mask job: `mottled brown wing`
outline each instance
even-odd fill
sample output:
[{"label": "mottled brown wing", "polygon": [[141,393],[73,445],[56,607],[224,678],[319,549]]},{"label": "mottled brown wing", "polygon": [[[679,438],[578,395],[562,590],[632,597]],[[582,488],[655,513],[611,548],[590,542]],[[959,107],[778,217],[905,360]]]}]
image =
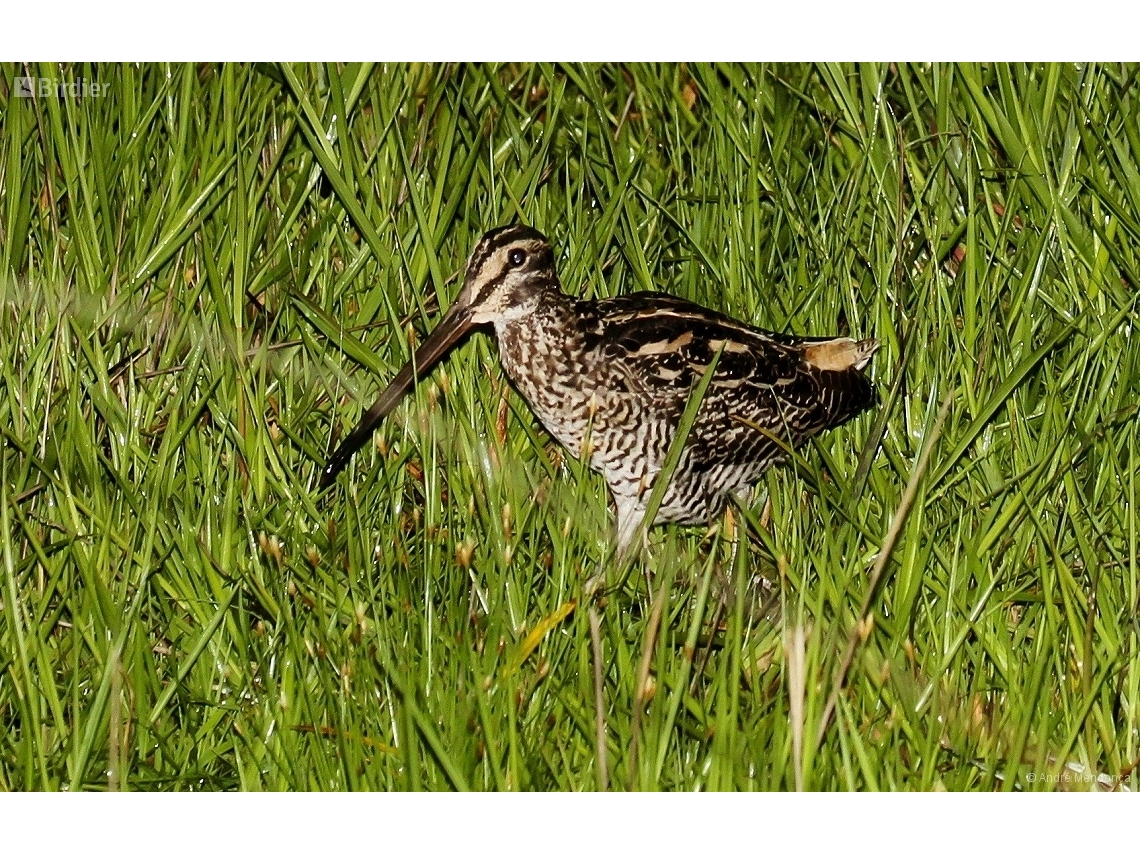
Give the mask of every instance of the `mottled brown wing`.
[{"label": "mottled brown wing", "polygon": [[663,401],[676,397],[682,407],[695,381],[703,374],[716,352],[722,351],[714,379],[714,386],[732,389],[744,383],[771,385],[794,374],[799,358],[795,338],[752,328],[690,302],[665,294],[643,292],[599,302],[597,306],[603,326],[604,349],[610,357],[632,367],[650,395]]},{"label": "mottled brown wing", "polygon": [[799,338],[751,327],[682,299],[663,294],[641,293],[599,302],[600,331],[608,357],[629,367],[629,382],[640,384],[645,393],[678,419],[692,389],[718,351],[721,355],[690,440],[705,466],[771,458],[775,445],[756,425],[797,446],[812,435],[845,422],[876,402],[871,382],[858,369],[824,370],[805,359],[805,350],[831,339]]}]

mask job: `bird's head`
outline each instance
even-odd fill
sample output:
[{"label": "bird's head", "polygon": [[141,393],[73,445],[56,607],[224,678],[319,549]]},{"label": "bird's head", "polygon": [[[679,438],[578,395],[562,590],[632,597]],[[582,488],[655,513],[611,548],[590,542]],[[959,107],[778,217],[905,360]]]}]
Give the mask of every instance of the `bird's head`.
[{"label": "bird's head", "polygon": [[462,290],[453,304],[407,364],[402,368],[353,430],[330,457],[321,477],[321,488],[328,487],[352,456],[368,439],[379,423],[412,388],[417,378],[425,376],[472,327],[509,321],[533,312],[542,293],[557,286],[551,245],[544,235],[529,226],[511,225],[492,230],[483,236],[468,259]]},{"label": "bird's head", "polygon": [[545,289],[557,286],[550,243],[543,234],[528,226],[512,225],[495,229],[485,234],[474,249],[467,263],[463,287],[449,315],[465,317],[469,326],[488,324],[520,317],[533,311],[537,299]]}]

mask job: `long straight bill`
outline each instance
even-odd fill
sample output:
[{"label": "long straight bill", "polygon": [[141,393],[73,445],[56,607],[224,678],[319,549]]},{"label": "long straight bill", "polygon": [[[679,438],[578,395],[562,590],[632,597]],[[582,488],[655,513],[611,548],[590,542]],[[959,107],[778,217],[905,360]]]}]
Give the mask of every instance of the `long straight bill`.
[{"label": "long straight bill", "polygon": [[324,490],[332,484],[340,471],[345,468],[350,459],[368,440],[379,424],[396,406],[411,389],[416,381],[425,376],[472,326],[469,310],[453,307],[444,317],[417,351],[411,361],[403,366],[374,404],[366,412],[359,423],[330,456],[321,476],[320,489]]}]

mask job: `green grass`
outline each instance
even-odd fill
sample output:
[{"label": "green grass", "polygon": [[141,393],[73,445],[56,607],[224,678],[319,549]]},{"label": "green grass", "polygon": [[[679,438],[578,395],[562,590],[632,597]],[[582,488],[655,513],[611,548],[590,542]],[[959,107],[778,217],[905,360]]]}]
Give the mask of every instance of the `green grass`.
[{"label": "green grass", "polygon": [[[600,783],[587,579],[609,568],[611,523],[603,481],[559,451],[504,380],[490,338],[474,336],[395,413],[330,494],[315,492],[321,462],[458,291],[455,276],[481,232],[520,217],[553,237],[565,288],[591,298],[657,287],[766,327],[816,335],[847,331],[883,341],[872,370],[883,404],[768,473],[754,503],[708,529],[654,528],[648,555],[597,604],[609,785],[647,789],[1063,789],[1126,785],[1140,754],[1140,670],[1137,547],[1140,229],[1140,104],[1134,66],[477,67],[473,66],[4,66],[0,76],[0,388],[2,559],[0,630],[0,787],[7,789],[593,789]],[[23,74],[111,84],[102,98],[14,98],[11,81]]]}]

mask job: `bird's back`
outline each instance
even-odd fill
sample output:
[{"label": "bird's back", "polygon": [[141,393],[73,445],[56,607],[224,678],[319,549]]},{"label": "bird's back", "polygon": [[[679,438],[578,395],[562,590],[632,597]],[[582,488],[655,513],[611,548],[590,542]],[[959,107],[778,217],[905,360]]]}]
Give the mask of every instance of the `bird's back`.
[{"label": "bird's back", "polygon": [[775,433],[806,437],[839,425],[876,403],[876,394],[864,371],[878,344],[873,340],[856,341],[849,338],[806,338],[762,330],[672,295],[645,292],[594,302],[591,314],[598,319],[599,345],[609,363],[626,367],[631,382],[639,385],[641,393],[656,406],[671,412],[683,409],[691,391],[719,352],[716,370],[704,400],[698,425],[709,425],[727,415],[746,420]]}]

